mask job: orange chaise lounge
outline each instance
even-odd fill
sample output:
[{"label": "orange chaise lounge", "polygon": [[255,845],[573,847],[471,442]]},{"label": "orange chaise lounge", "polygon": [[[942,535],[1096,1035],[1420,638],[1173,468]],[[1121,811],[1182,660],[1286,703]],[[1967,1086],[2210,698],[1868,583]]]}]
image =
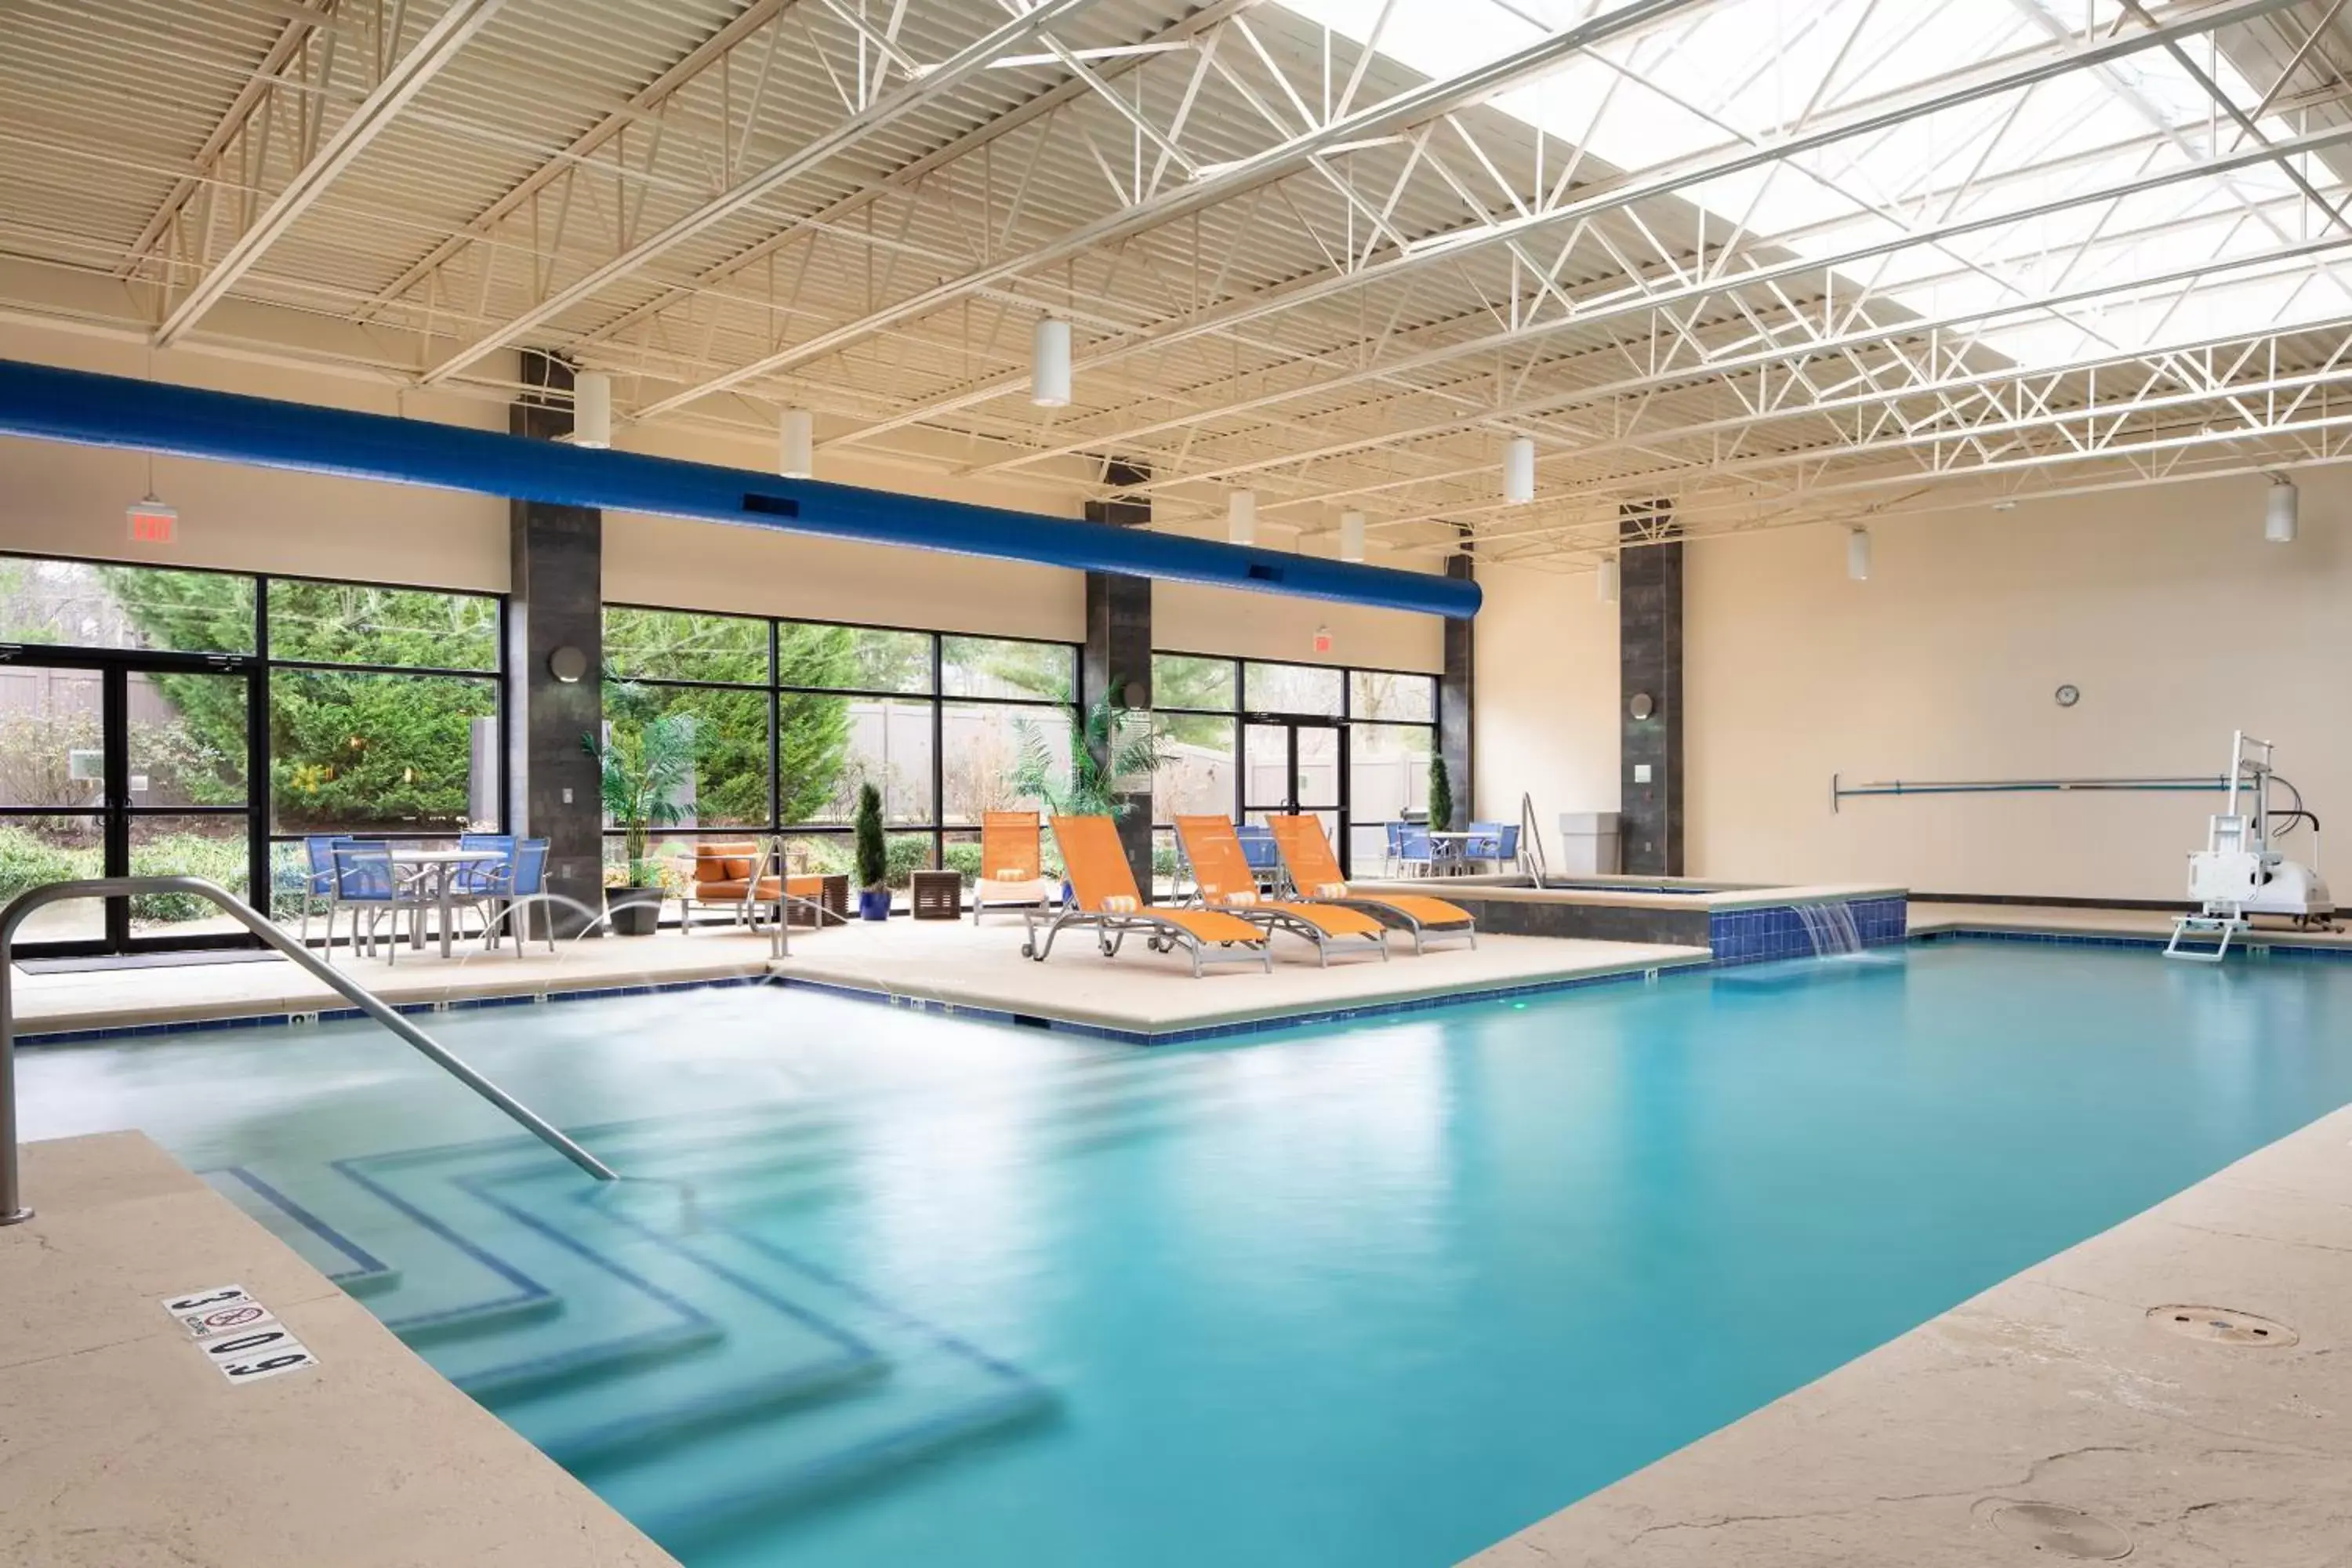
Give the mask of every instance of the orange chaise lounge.
[{"label": "orange chaise lounge", "polygon": [[982,816],[982,868],[972,889],[972,919],[977,925],[988,908],[1041,910],[1050,905],[1058,889],[1043,870],[1040,817],[1036,812],[989,811]]},{"label": "orange chaise lounge", "polygon": [[1431,941],[1462,936],[1475,948],[1476,941],[1474,917],[1461,907],[1436,898],[1414,894],[1378,895],[1354,893],[1347,883],[1319,819],[1312,816],[1274,816],[1267,821],[1293,888],[1302,900],[1363,911],[1410,931],[1418,955]]},{"label": "orange chaise lounge", "polygon": [[1092,929],[1104,956],[1115,956],[1128,934],[1145,933],[1149,948],[1160,952],[1183,951],[1190,956],[1195,978],[1208,963],[1253,963],[1270,972],[1271,959],[1266,932],[1234,915],[1212,910],[1160,908],[1144,905],[1112,819],[1106,816],[1055,816],[1052,826],[1075,897],[1075,905],[1052,917],[1040,942],[1036,925],[1046,917],[1034,910],[1025,916],[1029,930],[1022,950],[1024,956],[1042,961],[1048,956],[1056,935],[1067,929]]},{"label": "orange chaise lounge", "polygon": [[1223,816],[1176,816],[1173,823],[1185,860],[1191,867],[1199,901],[1206,908],[1232,914],[1269,931],[1286,931],[1314,943],[1320,965],[1328,966],[1334,942],[1365,941],[1386,962],[1386,925],[1364,911],[1335,904],[1272,900],[1262,896],[1233,823]]}]

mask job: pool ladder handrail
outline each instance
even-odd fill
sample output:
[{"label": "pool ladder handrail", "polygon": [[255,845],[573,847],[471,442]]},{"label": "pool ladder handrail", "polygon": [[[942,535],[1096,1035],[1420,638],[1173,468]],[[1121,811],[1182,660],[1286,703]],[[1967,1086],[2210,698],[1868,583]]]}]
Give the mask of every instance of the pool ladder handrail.
[{"label": "pool ladder handrail", "polygon": [[0,910],[0,1226],[14,1225],[33,1217],[20,1198],[16,1088],[13,946],[16,931],[30,915],[51,904],[76,900],[173,893],[194,895],[213,903],[271,947],[466,1085],[586,1173],[603,1182],[619,1179],[614,1172],[409,1021],[366,987],[332,968],[243,900],[209,880],[187,876],[152,876],[86,879],[47,884],[29,889]]},{"label": "pool ladder handrail", "polygon": [[1538,890],[1545,889],[1548,864],[1530,794],[1522,793],[1518,858],[1521,869],[1531,878],[1533,887]]}]

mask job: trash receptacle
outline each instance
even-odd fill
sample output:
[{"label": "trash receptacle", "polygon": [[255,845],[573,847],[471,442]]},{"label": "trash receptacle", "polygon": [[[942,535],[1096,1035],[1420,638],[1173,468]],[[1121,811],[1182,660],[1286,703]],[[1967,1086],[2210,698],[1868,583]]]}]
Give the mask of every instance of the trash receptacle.
[{"label": "trash receptacle", "polygon": [[1560,870],[1570,875],[1612,875],[1618,872],[1620,862],[1619,813],[1612,812],[1593,813],[1562,813],[1558,820],[1562,843]]}]

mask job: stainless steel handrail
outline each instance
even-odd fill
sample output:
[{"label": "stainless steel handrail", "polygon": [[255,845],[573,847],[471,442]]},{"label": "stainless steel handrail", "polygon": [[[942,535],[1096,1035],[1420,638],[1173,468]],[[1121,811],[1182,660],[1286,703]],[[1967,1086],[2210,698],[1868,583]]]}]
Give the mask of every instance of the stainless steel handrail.
[{"label": "stainless steel handrail", "polygon": [[1545,888],[1549,869],[1530,794],[1523,793],[1521,808],[1519,859],[1522,867],[1531,878],[1533,887],[1539,890]]},{"label": "stainless steel handrail", "polygon": [[191,894],[211,901],[267,943],[481,1096],[583,1170],[602,1181],[617,1180],[617,1173],[422,1031],[366,988],[322,962],[246,902],[209,880],[192,877],[163,876],[89,879],[45,885],[26,891],[0,910],[0,1226],[15,1225],[33,1216],[21,1201],[15,1076],[14,977],[12,950],[16,931],[31,914],[52,904],[76,900],[172,893]]}]

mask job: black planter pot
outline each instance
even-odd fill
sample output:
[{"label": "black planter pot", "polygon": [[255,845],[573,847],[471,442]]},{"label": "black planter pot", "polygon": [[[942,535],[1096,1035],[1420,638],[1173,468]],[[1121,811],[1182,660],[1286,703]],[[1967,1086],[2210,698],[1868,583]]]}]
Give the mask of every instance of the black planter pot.
[{"label": "black planter pot", "polygon": [[859,916],[865,921],[887,921],[891,913],[891,894],[885,889],[861,889],[858,894]]},{"label": "black planter pot", "polygon": [[606,907],[610,927],[617,936],[653,936],[658,928],[663,895],[658,888],[624,888],[606,889]]}]

